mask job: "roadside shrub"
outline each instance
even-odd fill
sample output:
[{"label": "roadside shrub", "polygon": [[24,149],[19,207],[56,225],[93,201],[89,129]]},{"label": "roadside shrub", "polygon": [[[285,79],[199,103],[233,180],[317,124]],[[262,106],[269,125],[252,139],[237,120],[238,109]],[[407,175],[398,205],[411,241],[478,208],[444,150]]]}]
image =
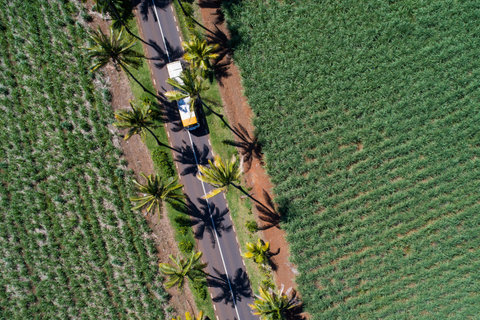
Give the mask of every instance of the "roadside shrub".
[{"label": "roadside shrub", "polygon": [[194,246],[194,244],[189,240],[182,240],[179,244],[179,248],[181,252],[185,253],[189,253],[193,250]]},{"label": "roadside shrub", "polygon": [[161,171],[165,177],[171,177],[175,176],[175,171],[174,171],[172,163],[171,163],[167,153],[163,150],[160,148],[158,148],[153,151],[152,155],[152,159],[156,167],[161,170]]},{"label": "roadside shrub", "polygon": [[193,286],[195,290],[198,294],[201,299],[204,300],[207,298],[207,289],[205,285],[205,282],[195,282],[194,281]]},{"label": "roadside shrub", "polygon": [[248,231],[252,233],[258,231],[258,225],[256,221],[252,220],[247,220],[245,223],[245,225]]}]

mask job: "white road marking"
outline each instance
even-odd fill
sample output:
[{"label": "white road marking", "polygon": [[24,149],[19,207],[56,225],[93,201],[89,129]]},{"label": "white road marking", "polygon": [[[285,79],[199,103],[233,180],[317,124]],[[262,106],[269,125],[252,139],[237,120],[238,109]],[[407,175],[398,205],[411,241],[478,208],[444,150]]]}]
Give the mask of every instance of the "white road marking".
[{"label": "white road marking", "polygon": [[173,17],[175,21],[177,21],[176,18],[175,14]]},{"label": "white road marking", "polygon": [[213,295],[210,291],[210,295],[213,300]]},{"label": "white road marking", "polygon": [[167,123],[163,124],[165,125],[165,128],[169,128],[168,127]]},{"label": "white road marking", "polygon": [[244,260],[242,258],[243,265],[246,266]]},{"label": "white road marking", "polygon": [[178,169],[178,163],[175,163],[176,168]]},{"label": "white road marking", "polygon": [[154,85],[156,85],[156,80],[154,78],[153,81]]},{"label": "white road marking", "polygon": [[[227,280],[234,305],[236,312],[238,320],[241,320],[238,310],[234,293],[233,292],[228,272],[226,266],[221,246],[218,235],[213,218],[212,211],[209,204],[209,200],[207,198],[206,200],[208,209],[210,213],[210,216],[214,230],[215,234],[216,241],[217,241],[220,254],[227,279]],[[190,131],[187,131],[192,148],[194,156],[195,161],[198,167],[198,159],[195,150],[193,142],[191,136]],[[205,195],[207,194],[206,192],[205,185],[203,181],[201,181],[202,187]],[[214,307],[215,309],[215,305],[214,303]]]},{"label": "white road marking", "polygon": [[217,316],[216,314],[216,319],[219,320],[218,314]]},{"label": "white road marking", "polygon": [[[234,225],[232,225],[234,231],[236,234],[236,230]],[[238,243],[238,240],[237,241]]]},{"label": "white road marking", "polygon": [[238,244],[239,242],[238,237],[236,235],[236,240]]},{"label": "white road marking", "polygon": [[170,137],[170,134],[168,130],[167,132],[167,136]]},{"label": "white road marking", "polygon": [[173,6],[171,6],[172,13],[174,11]]},{"label": "white road marking", "polygon": [[177,25],[176,28],[178,32],[179,30],[178,26]]},{"label": "white road marking", "polygon": [[242,253],[240,248],[239,247],[240,256]]},{"label": "white road marking", "polygon": [[224,192],[223,195],[223,196],[226,201],[226,196]]},{"label": "white road marking", "polygon": [[[159,17],[158,16],[157,8],[156,8],[154,0],[152,0],[152,2],[154,10],[153,10],[155,14],[157,21],[158,24],[161,32],[162,38],[166,51],[167,57],[169,62],[171,62],[167,47],[165,39]],[[173,8],[171,6],[172,10],[173,12]]]},{"label": "white road marking", "polygon": [[211,142],[209,138],[208,141],[208,142],[211,147]]},{"label": "white road marking", "polygon": [[213,304],[214,309],[216,312],[216,306],[217,305]]},{"label": "white road marking", "polygon": [[[209,209],[210,215],[211,221],[212,219],[212,224],[214,228],[216,240],[218,244],[219,250],[221,257],[226,276],[227,276],[227,280],[236,312],[238,320],[241,320],[236,303],[236,300],[233,292],[225,262],[223,255],[216,228],[213,219],[212,212],[210,208],[208,200],[207,201],[207,205]],[[168,61],[171,62],[163,31],[158,14],[157,9],[155,5],[154,0],[152,2],[154,8],[154,12],[159,26],[166,51]],[[193,147],[193,143],[190,132],[188,130],[187,132],[194,152],[194,156],[197,166],[198,162],[195,150]],[[205,196],[206,192],[205,187],[202,181],[202,186]],[[180,42],[183,42],[181,37],[179,35]],[[171,140],[170,142],[170,146],[173,147]],[[181,179],[180,174],[178,174],[179,179]],[[214,308],[216,311],[216,306],[214,303]],[[171,7],[171,10],[174,11],[173,7]]]}]

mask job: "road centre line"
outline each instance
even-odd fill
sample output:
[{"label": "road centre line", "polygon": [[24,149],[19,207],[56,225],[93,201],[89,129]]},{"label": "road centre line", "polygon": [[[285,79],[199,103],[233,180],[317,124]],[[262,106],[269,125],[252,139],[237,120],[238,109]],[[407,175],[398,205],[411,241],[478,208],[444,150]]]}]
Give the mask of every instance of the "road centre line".
[{"label": "road centre line", "polygon": [[[209,211],[211,220],[215,233],[215,237],[218,244],[218,246],[220,254],[226,275],[227,280],[232,297],[232,298],[238,319],[239,320],[241,319],[238,310],[234,293],[233,292],[230,280],[226,266],[218,235],[215,224],[213,218],[212,211],[210,207],[209,201],[210,200],[206,199],[207,207]],[[191,136],[190,131],[187,131],[192,148],[194,156],[197,166],[199,165],[196,153],[193,142]],[[205,186],[203,181],[201,181],[202,187],[205,195],[207,194],[206,191]],[[214,306],[215,308],[215,303]]]},{"label": "road centre line", "polygon": [[[159,17],[158,16],[157,9],[154,0],[152,0],[153,8],[153,10],[155,14],[157,21],[158,24],[161,32],[163,42],[165,47],[165,51],[167,55],[168,61],[169,62],[171,62],[167,47],[163,31],[160,21]],[[173,7],[171,7],[171,8],[173,12]]]},{"label": "road centre line", "polygon": [[[218,244],[218,247],[222,261],[223,266],[226,274],[227,280],[234,305],[238,320],[241,320],[237,306],[235,297],[230,280],[226,266],[218,235],[213,218],[212,211],[210,207],[208,199],[206,201],[212,223],[215,233],[215,237]],[[163,42],[164,42],[165,50],[169,62],[171,62],[170,57],[166,43],[166,39],[165,39],[163,31],[155,4],[154,0],[152,0],[153,8],[161,33]],[[199,165],[196,153],[194,147],[190,132],[187,131],[192,148],[194,156],[197,166]],[[206,192],[205,186],[203,181],[201,181],[202,186],[205,196]],[[213,304],[215,311],[217,305]],[[181,179],[180,174],[178,174],[179,180]],[[171,140],[169,144],[173,147]],[[182,38],[179,36],[180,41],[182,42]],[[172,6],[170,10],[174,11]]]}]

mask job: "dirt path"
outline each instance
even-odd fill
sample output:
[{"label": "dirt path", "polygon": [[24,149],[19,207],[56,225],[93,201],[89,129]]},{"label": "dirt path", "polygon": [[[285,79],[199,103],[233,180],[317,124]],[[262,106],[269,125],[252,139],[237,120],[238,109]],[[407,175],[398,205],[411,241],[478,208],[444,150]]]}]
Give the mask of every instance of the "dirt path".
[{"label": "dirt path", "polygon": [[[175,241],[174,232],[164,212],[161,218],[157,213],[152,216],[145,217],[148,224],[152,231],[152,236],[158,253],[157,254],[159,262],[169,262],[169,253],[176,257],[179,252],[178,247]],[[138,135],[134,135],[128,141],[115,137],[114,143],[120,146],[123,151],[123,156],[127,161],[127,168],[132,169],[136,178],[140,178],[140,173],[150,174],[154,172],[153,165],[149,151]],[[129,109],[129,100],[134,99],[127,76],[122,72],[116,71],[112,65],[107,65],[102,71],[105,80],[112,95],[112,107],[114,111],[121,109]],[[167,290],[170,294],[171,298],[168,303],[174,308],[176,315],[184,315],[186,311],[193,312],[192,308],[195,304],[192,295],[188,286],[185,286],[184,290],[180,293],[174,288]],[[89,12],[95,20],[87,26],[95,31],[99,26],[106,34],[108,31],[108,22],[102,19],[98,13],[90,11]],[[91,8],[92,3],[88,2],[86,8]],[[111,126],[110,130],[114,132],[118,130]]]},{"label": "dirt path", "polygon": [[[295,268],[288,260],[289,253],[284,231],[278,228],[278,216],[269,201],[272,196],[272,185],[264,169],[260,160],[247,152],[246,156],[251,159],[246,162],[244,178],[247,186],[252,188],[250,193],[264,204],[268,209],[257,206],[256,214],[257,222],[266,229],[262,231],[264,240],[270,242],[272,252],[280,251],[273,259],[278,268],[275,273],[276,284],[280,287],[283,283],[285,288],[296,287],[294,280],[297,272]],[[252,122],[254,115],[244,95],[239,71],[235,64],[230,60],[230,54],[225,46],[221,46],[222,52],[220,61],[216,64],[221,71],[216,73],[220,84],[220,91],[228,121],[232,128],[236,128],[248,141],[252,143],[254,128]],[[215,36],[212,41],[218,43],[225,43],[229,35],[226,25],[223,21],[220,8],[220,1],[199,1],[202,17],[206,27],[216,32]],[[245,143],[239,137],[235,137],[239,143]],[[246,150],[238,149],[242,153]],[[215,27],[214,23],[219,23]]]}]

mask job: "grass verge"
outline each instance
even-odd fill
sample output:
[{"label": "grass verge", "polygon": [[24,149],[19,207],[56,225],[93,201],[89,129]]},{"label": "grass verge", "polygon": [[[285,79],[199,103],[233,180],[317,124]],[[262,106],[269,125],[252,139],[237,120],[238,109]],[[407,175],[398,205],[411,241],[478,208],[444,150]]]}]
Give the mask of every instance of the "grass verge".
[{"label": "grass verge", "polygon": [[[192,227],[184,223],[180,217],[185,216],[179,211],[169,205],[166,205],[167,216],[174,230],[175,235],[175,239],[179,246],[179,250],[184,253],[187,252],[189,247],[193,247],[195,243]],[[148,133],[144,142],[151,153],[155,171],[161,174],[164,174],[163,166],[155,155],[156,150],[161,150],[167,155],[167,159],[170,166],[175,173],[174,175],[178,176],[174,163],[173,156],[169,148],[162,146],[158,146],[153,136]],[[206,316],[214,320],[214,313],[212,301],[205,287],[198,289],[194,288],[189,282],[190,287],[198,310],[203,310]],[[151,92],[155,92],[147,60],[143,60],[141,67],[130,72]],[[154,108],[160,108],[154,97],[142,89],[133,79],[129,78],[131,88],[135,102],[139,103],[145,100],[151,101]],[[152,130],[162,143],[168,144],[168,138],[162,120],[157,120],[156,123],[158,127]],[[129,22],[130,29],[134,34],[138,35],[138,26],[135,19]],[[136,47],[137,51],[143,51],[142,43],[137,42]]]},{"label": "grass verge", "polygon": [[[247,198],[244,194],[235,188],[231,188],[226,195],[232,217],[236,230],[242,252],[247,252],[246,242],[256,242],[259,237],[258,232],[250,233],[244,223],[249,220],[256,220],[252,214],[252,207],[251,200]],[[220,118],[208,110],[204,109],[206,116],[212,148],[214,153],[220,155],[223,159],[227,159],[234,155],[239,156],[238,152],[235,147],[226,144],[222,141],[229,140],[234,140],[234,134]],[[217,82],[214,80],[210,87],[202,96],[203,101],[215,112],[220,114],[224,114],[223,105]],[[258,294],[258,287],[262,284],[262,280],[271,279],[273,274],[264,274],[256,264],[251,259],[245,259],[247,271],[254,292]],[[184,40],[190,39],[192,34],[201,36],[204,30],[197,26],[193,28],[186,18],[176,0],[174,6],[177,13],[177,17]],[[200,22],[202,22],[198,4],[191,5],[195,19]],[[229,122],[224,118],[225,121]]]}]

